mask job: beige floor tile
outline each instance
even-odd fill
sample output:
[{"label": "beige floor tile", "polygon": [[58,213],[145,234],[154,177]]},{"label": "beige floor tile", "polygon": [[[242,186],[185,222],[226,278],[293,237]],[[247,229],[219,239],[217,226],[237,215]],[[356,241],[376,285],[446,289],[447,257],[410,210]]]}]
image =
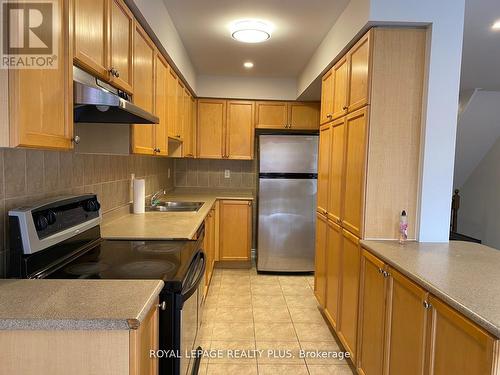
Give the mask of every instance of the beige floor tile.
[{"label": "beige floor tile", "polygon": [[218,300],[217,307],[229,306],[230,307],[251,307],[252,305],[252,299],[250,294],[246,294],[242,295],[220,295]]},{"label": "beige floor tile", "polygon": [[228,269],[222,269],[222,275],[225,276],[243,276],[241,275],[249,276],[251,272],[251,269],[232,269],[226,268]]},{"label": "beige floor tile", "polygon": [[305,365],[297,365],[283,364],[279,365],[273,364],[259,364],[258,369],[258,374],[261,375],[308,375],[309,373]]},{"label": "beige floor tile", "polygon": [[241,364],[215,363],[213,364],[209,363],[207,370],[207,375],[258,375],[257,368],[257,364]]},{"label": "beige floor tile", "polygon": [[212,321],[208,322],[203,322],[202,320],[202,323],[199,329],[197,338],[200,340],[205,341],[211,340],[213,332],[214,324]]},{"label": "beige floor tile", "polygon": [[297,333],[298,338],[300,342],[307,341],[312,342],[331,341],[335,341],[333,336],[325,322],[324,324],[311,323],[294,323],[294,326]]},{"label": "beige floor tile", "polygon": [[270,284],[268,283],[275,284],[279,284],[279,277],[274,275],[260,274],[256,274],[258,275],[250,275],[251,280],[250,278],[252,284],[256,283],[260,283],[265,284],[263,283]]},{"label": "beige floor tile", "polygon": [[287,322],[287,323],[291,322],[291,318],[288,310],[285,305],[281,306],[282,305],[274,307],[253,307],[253,313],[254,321],[257,322]]},{"label": "beige floor tile", "polygon": [[296,295],[305,296],[303,295],[310,296],[313,292],[314,291],[310,288],[309,284],[298,284],[294,285],[294,284],[290,285],[286,284],[281,286],[284,295]]},{"label": "beige floor tile", "polygon": [[203,361],[200,365],[198,373],[198,375],[206,375],[207,373],[208,363],[203,363]]},{"label": "beige floor tile", "polygon": [[261,295],[252,295],[252,303],[254,307],[267,307],[271,308],[276,307],[286,307],[286,303],[285,299],[283,295],[271,295],[267,296]]},{"label": "beige floor tile", "polygon": [[282,295],[282,290],[279,284],[274,282],[272,283],[252,283],[251,286],[251,293],[255,295]]},{"label": "beige floor tile", "polygon": [[214,325],[212,336],[212,340],[224,341],[235,340],[255,340],[254,329],[254,325],[252,322],[230,323],[217,322]]},{"label": "beige floor tile", "polygon": [[314,307],[318,306],[317,301],[314,295],[311,294],[310,296],[304,295],[287,295],[285,296],[286,302],[289,308],[307,308]]},{"label": "beige floor tile", "polygon": [[261,341],[296,341],[297,337],[293,325],[290,323],[275,323],[255,322],[255,334],[256,340]]},{"label": "beige floor tile", "polygon": [[217,309],[216,307],[210,308],[203,308],[202,313],[202,322],[204,322],[208,323],[217,321],[217,314],[216,316]]},{"label": "beige floor tile", "polygon": [[334,341],[329,341],[325,342],[319,341],[315,341],[309,342],[305,341],[301,341],[300,345],[305,355],[305,360],[308,365],[310,364],[341,365],[348,365],[347,361],[344,357],[343,349]]},{"label": "beige floor tile", "polygon": [[279,281],[282,286],[285,285],[308,285],[308,280],[306,276],[279,276]]},{"label": "beige floor tile", "polygon": [[257,359],[257,355],[255,341],[217,341],[215,340],[211,342],[211,351],[217,351],[217,358],[210,358],[209,363],[242,363],[240,364],[256,363]]},{"label": "beige floor tile", "polygon": [[296,323],[324,323],[325,320],[317,307],[313,307],[299,308],[292,306],[288,306],[289,311],[293,322]]},{"label": "beige floor tile", "polygon": [[351,375],[355,374],[348,365],[308,365],[309,373],[311,375]]},{"label": "beige floor tile", "polygon": [[245,307],[236,307],[220,306],[216,311],[216,320],[219,322],[253,322],[254,319],[251,306]]},{"label": "beige floor tile", "polygon": [[304,359],[300,358],[300,344],[296,341],[257,341],[256,346],[257,350],[263,351],[261,356],[256,359],[259,364],[269,363],[273,364],[305,364]]},{"label": "beige floor tile", "polygon": [[247,285],[241,285],[229,286],[225,285],[221,286],[219,294],[219,296],[228,295],[233,295],[231,296],[238,295],[250,295],[251,293],[250,284],[245,284]]}]

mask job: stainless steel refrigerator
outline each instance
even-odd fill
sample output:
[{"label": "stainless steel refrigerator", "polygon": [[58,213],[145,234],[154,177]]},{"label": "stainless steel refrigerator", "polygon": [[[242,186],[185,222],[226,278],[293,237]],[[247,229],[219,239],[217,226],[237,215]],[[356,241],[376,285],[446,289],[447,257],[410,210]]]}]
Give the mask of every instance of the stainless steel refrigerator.
[{"label": "stainless steel refrigerator", "polygon": [[314,270],[317,173],[318,135],[259,135],[259,174],[257,271],[294,272],[310,272]]}]

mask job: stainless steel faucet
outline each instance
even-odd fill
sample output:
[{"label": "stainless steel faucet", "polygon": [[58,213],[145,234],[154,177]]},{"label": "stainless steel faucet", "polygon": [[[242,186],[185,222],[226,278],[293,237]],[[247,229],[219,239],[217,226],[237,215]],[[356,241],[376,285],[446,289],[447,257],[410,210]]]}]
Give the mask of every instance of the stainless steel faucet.
[{"label": "stainless steel faucet", "polygon": [[150,201],[151,206],[156,206],[159,202],[160,204],[160,200],[158,199],[161,195],[165,195],[166,194],[166,190],[160,190],[153,194]]}]

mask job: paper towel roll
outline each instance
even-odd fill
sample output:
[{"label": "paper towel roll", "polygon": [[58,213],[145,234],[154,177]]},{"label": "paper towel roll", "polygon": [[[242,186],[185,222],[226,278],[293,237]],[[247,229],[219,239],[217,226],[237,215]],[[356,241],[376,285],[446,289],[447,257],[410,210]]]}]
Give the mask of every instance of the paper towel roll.
[{"label": "paper towel roll", "polygon": [[143,179],[134,179],[133,182],[133,213],[135,214],[144,213],[145,211],[145,180]]}]

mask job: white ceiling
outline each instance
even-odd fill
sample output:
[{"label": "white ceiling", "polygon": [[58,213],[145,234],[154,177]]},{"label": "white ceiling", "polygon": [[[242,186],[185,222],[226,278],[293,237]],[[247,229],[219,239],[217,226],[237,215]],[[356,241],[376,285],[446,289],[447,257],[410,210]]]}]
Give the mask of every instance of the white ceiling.
[{"label": "white ceiling", "polygon": [[480,88],[490,90],[500,90],[500,30],[494,31],[490,28],[494,22],[500,19],[500,0],[467,0],[466,3],[462,67],[461,90],[468,90],[476,88]]},{"label": "white ceiling", "polygon": [[[325,36],[350,0],[253,0],[249,1],[221,0],[163,0],[194,66],[198,74],[205,75],[260,77],[297,77]],[[266,20],[274,24],[275,30],[270,40],[257,44],[248,44],[237,42],[231,38],[228,25],[232,21],[246,18],[256,18]],[[243,62],[248,60],[254,62],[255,68],[248,70],[243,67]]]}]

